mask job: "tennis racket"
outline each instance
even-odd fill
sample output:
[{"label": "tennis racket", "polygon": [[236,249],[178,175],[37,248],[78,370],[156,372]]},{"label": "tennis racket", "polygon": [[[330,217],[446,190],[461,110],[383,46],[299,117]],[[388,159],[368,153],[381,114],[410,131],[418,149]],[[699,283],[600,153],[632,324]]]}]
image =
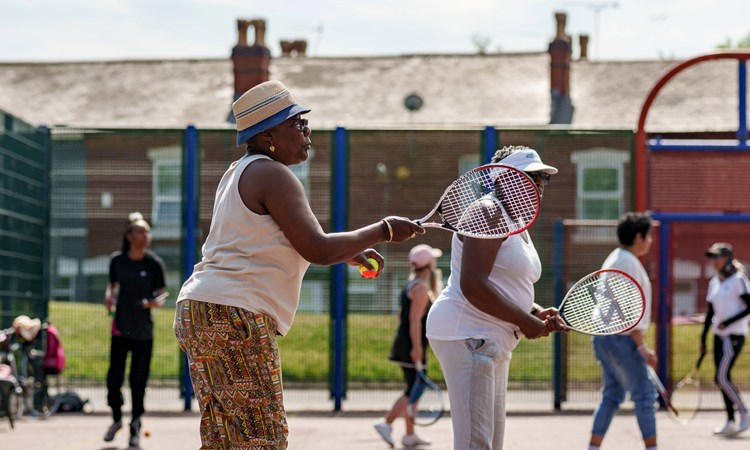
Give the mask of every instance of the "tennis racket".
[{"label": "tennis racket", "polygon": [[[539,214],[540,197],[536,186],[532,179],[523,172],[511,166],[500,164],[489,164],[475,168],[456,179],[445,191],[432,210],[424,217],[416,222],[424,227],[440,228],[471,237],[484,239],[501,238],[523,232],[533,224]],[[436,213],[437,212],[443,222],[425,222]]]},{"label": "tennis racket", "polygon": [[610,335],[619,334],[631,329],[639,323],[645,311],[645,298],[642,290],[638,283],[629,275],[621,270],[613,269],[602,269],[585,276],[577,282],[566,294],[559,308],[560,317],[571,330],[590,335]]},{"label": "tennis racket", "polygon": [[680,414],[676,408],[672,405],[669,394],[665,387],[654,370],[650,365],[647,365],[647,368],[649,376],[660,397],[664,403],[671,417],[680,417]]},{"label": "tennis racket", "polygon": [[153,302],[157,303],[161,306],[166,300],[170,293],[166,291],[151,299],[143,299],[142,303],[144,304],[142,305],[146,305],[149,303],[153,303]]},{"label": "tennis racket", "polygon": [[420,363],[416,363],[415,367],[417,374],[417,378],[410,391],[407,409],[407,413],[409,417],[415,425],[424,426],[432,425],[436,422],[444,415],[445,409],[445,401],[443,393],[439,386],[430,379],[424,372],[424,366]]},{"label": "tennis racket", "polygon": [[702,400],[702,394],[699,375],[700,367],[705,354],[702,354],[697,361],[693,369],[675,385],[669,397],[673,409],[668,409],[670,418],[680,424],[685,425],[689,423],[697,414],[700,409]]}]

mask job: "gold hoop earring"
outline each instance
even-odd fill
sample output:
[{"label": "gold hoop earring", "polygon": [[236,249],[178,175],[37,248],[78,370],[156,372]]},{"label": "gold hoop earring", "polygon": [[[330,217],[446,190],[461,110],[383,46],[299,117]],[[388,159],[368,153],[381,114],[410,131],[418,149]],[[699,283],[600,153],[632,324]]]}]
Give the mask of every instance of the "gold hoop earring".
[{"label": "gold hoop earring", "polygon": [[269,148],[269,149],[271,152],[275,152],[276,149],[274,145],[271,145]]}]

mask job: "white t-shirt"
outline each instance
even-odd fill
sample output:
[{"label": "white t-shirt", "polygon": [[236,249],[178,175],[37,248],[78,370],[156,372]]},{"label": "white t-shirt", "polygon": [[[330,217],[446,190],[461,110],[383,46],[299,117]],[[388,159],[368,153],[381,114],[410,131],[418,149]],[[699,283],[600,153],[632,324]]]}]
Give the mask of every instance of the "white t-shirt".
[{"label": "white t-shirt", "polygon": [[248,165],[261,158],[271,159],[264,155],[246,156],[232,163],[222,178],[217,189],[210,230],[202,249],[203,257],[195,266],[193,273],[184,283],[178,297],[178,302],[188,299],[242,308],[252,312],[266,315],[275,320],[278,333],[285,335],[292,325],[298,304],[303,277],[310,263],[303,258],[291,244],[271,215],[259,215],[248,209],[240,197],[238,184],[241,175]]},{"label": "white t-shirt", "polygon": [[602,269],[618,269],[632,276],[640,286],[644,294],[645,300],[645,311],[642,319],[633,329],[639,330],[646,332],[650,325],[652,302],[652,289],[650,280],[646,271],[638,258],[631,252],[623,248],[618,248],[611,252],[602,265]]},{"label": "white t-shirt", "polygon": [[[518,339],[514,333],[519,328],[514,324],[503,320],[486,313],[471,304],[460,289],[461,264],[463,243],[455,234],[452,239],[451,274],[445,287],[430,309],[427,321],[427,338],[439,340],[456,340],[474,338],[488,338],[493,340],[509,353],[518,344]],[[527,231],[510,237],[501,244],[488,280],[502,296],[526,311],[530,311],[534,300],[534,283],[541,277],[541,264],[532,241]]]},{"label": "white t-shirt", "polygon": [[738,335],[747,335],[748,331],[748,316],[734,322],[722,330],[718,330],[718,325],[722,322],[745,310],[746,304],[740,297],[742,294],[750,292],[750,283],[746,275],[740,272],[736,272],[722,281],[717,275],[710,280],[707,293],[707,301],[711,303],[714,311],[714,315],[712,323],[714,333],[719,336]]}]

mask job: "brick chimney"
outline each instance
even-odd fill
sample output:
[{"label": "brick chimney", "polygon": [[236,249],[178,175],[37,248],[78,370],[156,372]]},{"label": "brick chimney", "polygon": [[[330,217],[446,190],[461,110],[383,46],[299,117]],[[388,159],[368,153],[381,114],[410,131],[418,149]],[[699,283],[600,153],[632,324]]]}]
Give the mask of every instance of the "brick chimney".
[{"label": "brick chimney", "polygon": [[288,40],[281,40],[280,44],[282,52],[281,57],[306,57],[307,40],[296,40],[292,41]]},{"label": "brick chimney", "polygon": [[571,41],[570,37],[565,33],[566,19],[566,14],[563,12],[555,12],[556,28],[556,35],[549,45],[548,50],[550,57],[551,114],[550,120],[550,124],[571,124],[574,109],[571,102],[569,89],[570,83]]},{"label": "brick chimney", "polygon": [[[270,51],[265,44],[265,20],[259,19],[248,20],[237,19],[238,41],[232,50],[231,58],[233,63],[234,81],[234,91],[233,102],[249,89],[269,79]],[[254,29],[255,41],[251,46],[247,44],[247,30],[251,25]],[[231,109],[229,121],[234,123],[234,118]]]},{"label": "brick chimney", "polygon": [[584,61],[588,59],[588,52],[589,36],[585,34],[581,34],[579,37],[579,43],[580,51],[579,60]]}]

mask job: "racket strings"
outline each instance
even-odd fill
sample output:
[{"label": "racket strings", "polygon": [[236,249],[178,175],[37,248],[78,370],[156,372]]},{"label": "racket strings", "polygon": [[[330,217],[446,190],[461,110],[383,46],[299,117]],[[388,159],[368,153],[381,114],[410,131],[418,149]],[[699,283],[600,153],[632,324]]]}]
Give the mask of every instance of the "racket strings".
[{"label": "racket strings", "polygon": [[639,321],[643,312],[643,299],[639,288],[626,276],[615,273],[607,273],[601,276],[597,273],[578,283],[568,295],[561,306],[561,313],[572,328],[591,334],[615,334],[629,329]]},{"label": "racket strings", "polygon": [[538,195],[535,185],[521,173],[512,169],[495,166],[467,173],[454,183],[444,197],[440,206],[440,214],[444,221],[462,232],[483,236],[504,236],[521,230],[534,221],[538,211]]}]

